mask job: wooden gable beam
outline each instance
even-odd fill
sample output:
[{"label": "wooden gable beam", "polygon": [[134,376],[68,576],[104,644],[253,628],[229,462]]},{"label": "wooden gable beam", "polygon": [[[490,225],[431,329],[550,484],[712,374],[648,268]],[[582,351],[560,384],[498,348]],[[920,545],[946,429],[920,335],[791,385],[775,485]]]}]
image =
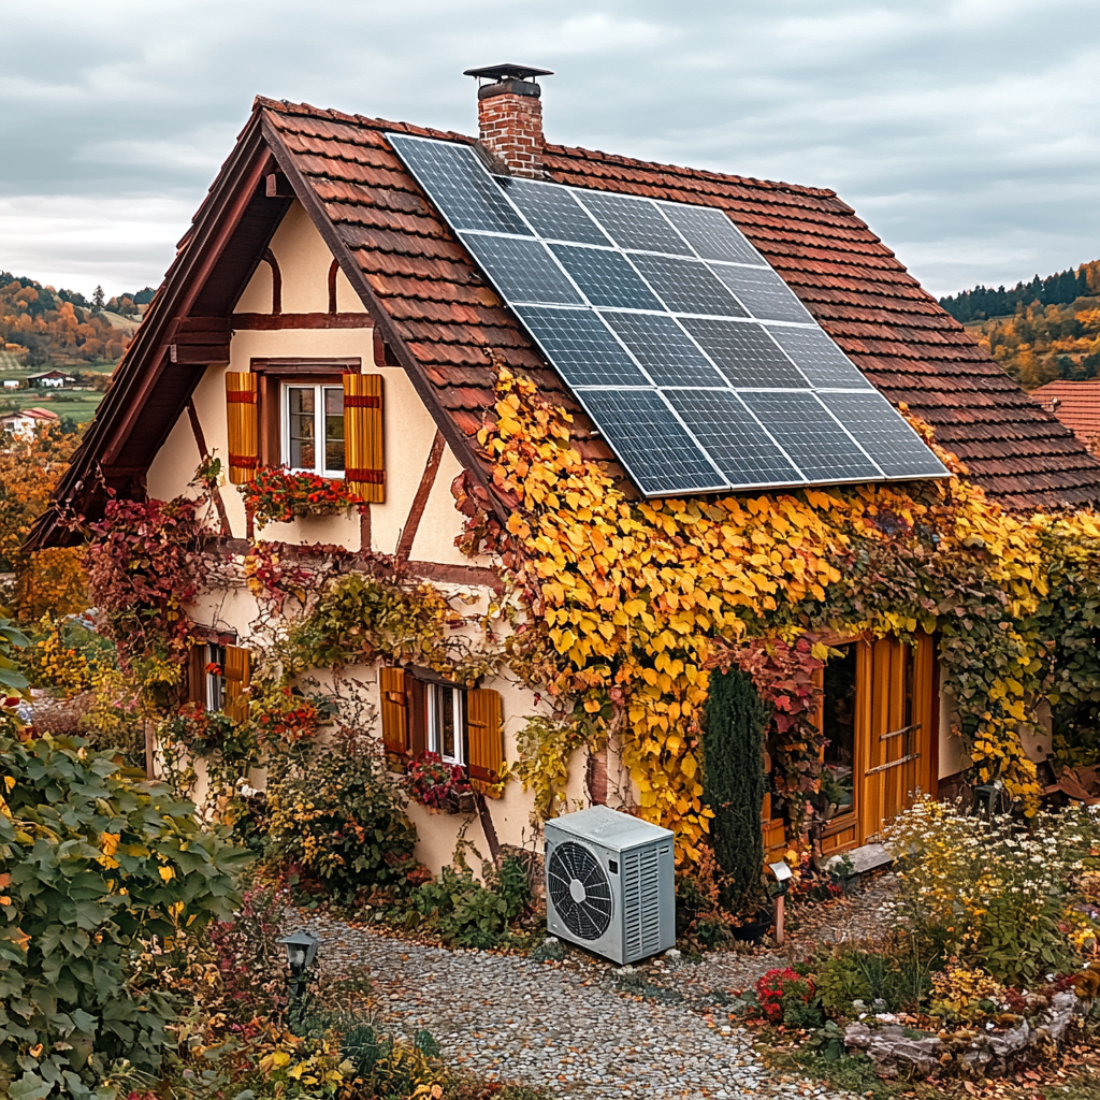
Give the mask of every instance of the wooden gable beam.
[{"label": "wooden gable beam", "polygon": [[230,358],[231,329],[229,319],[224,317],[184,317],[176,320],[169,330],[168,356],[171,363],[189,365],[228,365]]}]

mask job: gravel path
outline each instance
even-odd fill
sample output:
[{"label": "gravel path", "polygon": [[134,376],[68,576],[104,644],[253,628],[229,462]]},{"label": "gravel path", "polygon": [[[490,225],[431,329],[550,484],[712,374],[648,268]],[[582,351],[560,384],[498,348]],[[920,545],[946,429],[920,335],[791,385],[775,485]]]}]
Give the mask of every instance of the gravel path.
[{"label": "gravel path", "polygon": [[[617,968],[572,950],[559,962],[419,945],[357,926],[315,916],[306,926],[322,938],[320,960],[336,971],[359,965],[369,969],[382,1025],[410,1036],[426,1027],[452,1063],[501,1080],[548,1086],[565,1100],[708,1098],[836,1097],[822,1086],[770,1073],[754,1054],[749,1033],[730,1025],[724,1003],[729,986],[723,969],[682,963],[674,956],[640,968]],[[749,956],[760,973],[775,961]]]}]

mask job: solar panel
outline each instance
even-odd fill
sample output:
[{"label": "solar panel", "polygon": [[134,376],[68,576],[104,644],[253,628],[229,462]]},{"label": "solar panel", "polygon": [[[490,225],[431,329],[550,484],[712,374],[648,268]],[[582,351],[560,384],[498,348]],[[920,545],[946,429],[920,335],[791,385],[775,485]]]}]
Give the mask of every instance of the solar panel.
[{"label": "solar panel", "polygon": [[761,320],[780,320],[806,322],[813,318],[781,278],[773,270],[715,263],[710,266],[726,286],[733,292],[752,315]]},{"label": "solar panel", "polygon": [[658,386],[690,386],[713,387],[726,385],[725,380],[674,320],[669,316],[640,313],[608,313],[603,314],[604,319],[619,336]]},{"label": "solar panel", "polygon": [[693,252],[652,201],[603,192],[573,189],[578,198],[591,212],[604,229],[621,248],[690,256]]},{"label": "solar panel", "polygon": [[946,473],[945,468],[883,396],[876,391],[862,393],[823,393],[820,398],[856,439],[888,477],[938,477]]},{"label": "solar panel", "polygon": [[701,314],[717,316],[747,316],[746,312],[720,280],[701,261],[637,253],[631,253],[629,258],[671,312]]},{"label": "solar panel", "polygon": [[826,333],[818,329],[800,328],[776,325],[767,327],[768,331],[806,376],[813,387],[821,389],[853,389],[870,390],[874,388]]},{"label": "solar panel", "polygon": [[504,300],[582,404],[643,494],[657,496],[798,484],[945,476],[944,467],[809,314],[786,284],[722,210],[492,174],[470,145],[388,134],[393,147]]},{"label": "solar panel", "polygon": [[552,243],[549,247],[593,306],[658,310],[662,307],[621,253],[611,250]]},{"label": "solar panel", "polygon": [[691,390],[669,389],[665,394],[689,430],[716,463],[732,484],[745,487],[768,485],[789,485],[803,480],[801,474],[731,390]]},{"label": "solar panel", "polygon": [[568,278],[546,255],[546,245],[535,239],[459,232],[459,236],[506,299],[514,302],[551,303],[571,305],[583,305],[582,297]]},{"label": "solar panel", "polygon": [[518,305],[514,310],[570,386],[647,386],[649,382],[599,317],[591,311],[554,309]]},{"label": "solar panel", "polygon": [[767,268],[767,262],[734,224],[724,212],[711,207],[693,206],[663,202],[658,204],[659,208],[694,249],[699,256],[706,260],[726,261],[753,264]]},{"label": "solar panel", "polygon": [[682,318],[681,323],[696,340],[702,349],[721,370],[733,388],[808,388],[808,382],[774,342],[763,327],[751,321],[731,321],[708,318]]},{"label": "solar panel", "polygon": [[546,239],[610,246],[612,242],[574,197],[573,189],[511,177],[501,177],[500,184],[538,235]]},{"label": "solar panel", "polygon": [[479,230],[531,236],[531,232],[505,197],[471,147],[402,135],[389,135],[390,142],[452,227],[457,230]]},{"label": "solar panel", "polygon": [[831,482],[879,479],[882,475],[878,468],[818,401],[814,394],[807,392],[774,393],[751,391],[741,395],[748,407],[768,429],[769,433],[798,466],[808,482]]},{"label": "solar panel", "polygon": [[722,489],[726,482],[655,390],[596,390],[579,392],[585,407],[611,447],[647,496]]}]

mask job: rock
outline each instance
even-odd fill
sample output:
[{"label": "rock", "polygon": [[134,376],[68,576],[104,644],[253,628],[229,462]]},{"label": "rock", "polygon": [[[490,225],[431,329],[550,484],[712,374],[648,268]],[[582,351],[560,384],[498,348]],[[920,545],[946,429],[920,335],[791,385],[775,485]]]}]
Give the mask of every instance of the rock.
[{"label": "rock", "polygon": [[547,937],[543,942],[531,951],[529,956],[531,960],[536,962],[561,961],[565,958],[566,952],[564,944],[555,937]]}]

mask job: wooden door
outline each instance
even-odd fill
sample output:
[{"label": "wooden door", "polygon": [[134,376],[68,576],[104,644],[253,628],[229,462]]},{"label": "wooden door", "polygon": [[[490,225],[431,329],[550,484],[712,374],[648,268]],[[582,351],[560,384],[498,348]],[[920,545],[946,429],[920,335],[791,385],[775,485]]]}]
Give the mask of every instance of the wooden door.
[{"label": "wooden door", "polygon": [[[920,635],[915,648],[890,637],[876,641],[856,640],[841,647],[854,672],[854,684],[836,676],[823,678],[824,695],[820,721],[831,744],[825,748],[823,780],[846,792],[839,812],[824,828],[821,849],[827,856],[877,840],[886,826],[921,793],[931,792],[934,783],[937,708],[934,641],[929,635]],[[846,710],[833,698],[841,689],[855,693]]]}]

